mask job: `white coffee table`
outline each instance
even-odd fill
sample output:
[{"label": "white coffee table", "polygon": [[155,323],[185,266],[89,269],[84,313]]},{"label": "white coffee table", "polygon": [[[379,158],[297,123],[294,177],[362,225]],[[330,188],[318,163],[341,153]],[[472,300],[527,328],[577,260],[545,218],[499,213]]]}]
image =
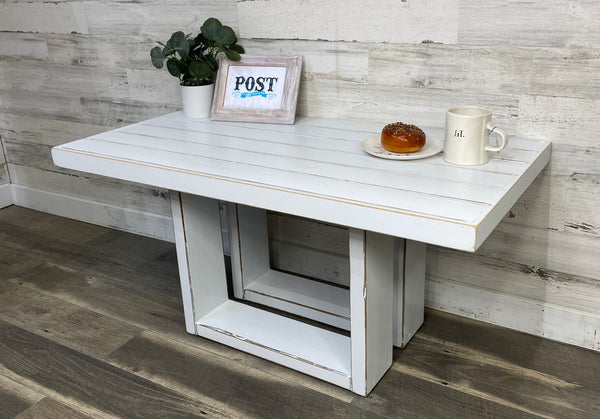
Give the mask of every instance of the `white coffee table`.
[{"label": "white coffee table", "polygon": [[[379,132],[384,124],[349,121],[300,118],[295,125],[279,125],[191,120],[177,112],[59,146],[51,150],[57,166],[170,189],[171,201],[187,331],[203,336],[339,385],[361,395],[367,395],[391,365],[393,345],[404,346],[423,321],[423,292],[426,243],[472,252],[478,248],[550,160],[549,142],[511,138],[508,147],[483,166],[459,167],[444,163],[441,154],[421,160],[396,161],[373,157],[362,150],[361,141]],[[349,227],[350,290],[275,271],[269,268],[265,213],[266,209]],[[227,202],[235,299],[227,294],[219,201]],[[351,331],[349,336],[246,304],[246,299]],[[425,128],[430,139],[443,138],[442,130]]]}]

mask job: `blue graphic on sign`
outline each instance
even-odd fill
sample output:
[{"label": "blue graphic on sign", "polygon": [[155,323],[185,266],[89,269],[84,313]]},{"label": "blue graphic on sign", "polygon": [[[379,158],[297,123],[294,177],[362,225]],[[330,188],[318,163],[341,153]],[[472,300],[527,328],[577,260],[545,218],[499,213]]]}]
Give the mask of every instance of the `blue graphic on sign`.
[{"label": "blue graphic on sign", "polygon": [[241,93],[241,98],[251,97],[256,96],[261,96],[266,98],[267,97],[267,93],[263,91],[255,91],[253,92],[247,92]]},{"label": "blue graphic on sign", "polygon": [[254,97],[259,96],[267,99],[268,100],[272,100],[276,95],[273,93],[267,93],[263,91],[255,91],[253,92],[242,92],[244,93],[237,92],[233,92],[232,95],[237,99],[241,99]]}]

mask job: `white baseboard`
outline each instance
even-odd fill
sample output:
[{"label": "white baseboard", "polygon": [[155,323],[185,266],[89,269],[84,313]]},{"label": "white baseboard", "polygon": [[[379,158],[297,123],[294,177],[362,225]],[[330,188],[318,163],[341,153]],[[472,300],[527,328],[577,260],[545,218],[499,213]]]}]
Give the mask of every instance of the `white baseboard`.
[{"label": "white baseboard", "polygon": [[13,204],[13,202],[11,192],[11,186],[8,182],[7,184],[1,185],[0,186],[0,208],[3,208]]},{"label": "white baseboard", "polygon": [[534,300],[477,288],[456,283],[444,282],[428,279],[426,283],[425,305],[431,308],[494,324],[545,338],[594,350],[600,351],[600,316]]},{"label": "white baseboard", "polygon": [[30,188],[18,185],[11,184],[12,202],[17,205],[81,221],[105,226],[133,233],[168,241],[174,242],[173,224],[170,217],[119,207],[112,205]]}]

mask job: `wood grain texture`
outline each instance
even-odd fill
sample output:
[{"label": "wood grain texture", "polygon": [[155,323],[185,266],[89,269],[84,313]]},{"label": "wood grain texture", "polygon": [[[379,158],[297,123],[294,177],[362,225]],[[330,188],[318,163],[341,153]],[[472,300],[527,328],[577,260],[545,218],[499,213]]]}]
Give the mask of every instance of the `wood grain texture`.
[{"label": "wood grain texture", "polygon": [[142,330],[124,322],[116,321],[88,310],[82,309],[74,305],[48,295],[30,286],[24,284],[17,279],[0,282],[0,293],[3,303],[0,309],[0,319],[10,319],[13,324],[38,335],[46,337],[52,335],[53,341],[75,349],[83,353],[99,358],[108,354],[140,332]]},{"label": "wood grain texture", "polygon": [[0,25],[0,30],[5,31],[48,32],[71,33],[69,32],[82,33],[87,33],[88,30],[83,3],[79,2],[53,3],[43,3],[39,4],[27,2],[12,2],[0,4],[0,13],[2,17]]},{"label": "wood grain texture", "polygon": [[19,56],[40,60],[47,59],[48,57],[48,50],[46,41],[40,37],[30,34],[7,32],[2,31],[0,34],[0,56],[4,58]]},{"label": "wood grain texture", "polygon": [[102,362],[66,348],[2,321],[0,327],[1,340],[0,353],[6,367],[13,372],[46,386],[52,386],[61,393],[78,399],[103,411],[117,416],[148,417],[224,417],[212,408],[196,401],[191,400],[169,391],[156,384],[151,383]]},{"label": "wood grain texture", "polygon": [[[37,4],[26,1],[20,1],[3,4],[1,9],[3,18],[0,29],[6,31],[17,31],[51,33],[112,34],[118,33],[123,35],[160,33],[162,38],[171,34],[174,30],[172,24],[173,20],[178,19],[179,27],[190,28],[199,28],[206,18],[219,14],[224,24],[231,25],[236,23],[236,14],[235,3],[231,1],[215,3],[210,1],[203,1],[197,4],[203,15],[187,13],[190,2],[184,1],[173,1],[168,8],[164,8],[162,2],[146,1],[140,4],[125,3],[114,1],[86,2],[81,1]],[[40,16],[34,20],[30,17],[34,15]]]},{"label": "wood grain texture", "polygon": [[[57,283],[69,282],[72,272],[72,268],[84,266],[93,266],[97,276],[101,278],[113,273],[116,260],[106,256],[119,248],[123,258],[117,263],[121,270],[121,275],[114,278],[125,287],[134,283],[143,284],[146,292],[169,295],[172,300],[178,297],[179,290],[177,275],[177,268],[172,266],[170,262],[175,260],[175,252],[172,243],[157,241],[152,242],[160,245],[152,249],[135,247],[132,243],[137,243],[139,238],[134,235],[120,236],[117,232],[105,231],[99,243],[92,239],[87,245],[76,244],[87,250],[85,254],[79,254],[73,247],[73,239],[63,236],[56,236],[39,232],[35,235],[23,236],[23,227],[3,223],[2,237],[8,237],[15,235],[23,238],[10,242],[8,251],[18,253],[22,257],[29,255],[34,258],[43,253],[56,255],[55,259],[46,264],[37,265],[41,270],[45,270],[49,273],[55,271]],[[146,280],[149,274],[158,272],[173,280],[169,286],[164,282],[154,282]],[[132,263],[130,256],[144,251],[154,261],[138,264]],[[94,279],[90,277],[90,282],[94,284]],[[60,271],[65,273],[61,276]]]},{"label": "wood grain texture", "polygon": [[[433,310],[427,310],[424,324],[406,348],[395,350],[392,367],[367,399],[304,375],[185,332],[181,303],[173,303],[169,290],[171,278],[159,270],[146,272],[147,283],[154,283],[155,292],[146,292],[144,282],[133,281],[125,287],[123,271],[116,253],[108,254],[107,260],[114,258],[114,270],[98,276],[93,262],[67,268],[41,269],[38,261],[81,259],[90,251],[88,244],[111,246],[117,236],[127,241],[129,234],[13,206],[0,211],[1,233],[10,225],[14,229],[0,239],[0,261],[10,261],[10,272],[0,263],[2,291],[13,293],[15,288],[33,289],[46,300],[62,300],[70,312],[74,306],[97,315],[100,324],[128,323],[144,330],[104,357],[82,354],[77,348],[86,346],[81,334],[72,332],[67,346],[57,343],[57,334],[46,333],[42,336],[26,331],[14,324],[22,323],[21,313],[39,310],[39,299],[1,299],[14,315],[3,318],[0,345],[0,409],[10,409],[5,418],[92,417],[96,418],[169,417],[227,417],[240,418],[289,417],[386,418],[411,417],[434,418],[556,418],[592,418],[598,416],[597,394],[600,383],[598,353]],[[154,264],[154,252],[164,243],[133,235],[137,240],[131,260],[135,265]],[[22,244],[42,241],[43,234],[63,240],[69,239],[73,253],[57,251],[50,246],[37,246],[30,254],[38,266],[21,255]],[[66,317],[52,308],[40,317],[53,329],[60,329]],[[171,257],[166,262],[176,269],[176,261]]]},{"label": "wood grain texture", "polygon": [[8,170],[7,169],[7,164],[5,163],[0,163],[0,185],[5,185],[10,183],[10,179]]},{"label": "wood grain texture", "polygon": [[25,400],[23,400],[16,396],[1,388],[0,389],[0,413],[1,417],[8,418],[14,417],[21,412],[27,409],[31,405]]},{"label": "wood grain texture", "polygon": [[[0,5],[0,138],[13,144],[7,157],[10,172],[20,170],[12,162],[30,151],[32,164],[40,165],[39,154],[21,142],[53,146],[179,109],[178,83],[165,71],[152,69],[148,53],[157,40],[165,40],[174,30],[195,31],[206,17],[215,16],[235,29],[248,53],[277,55],[293,53],[305,58],[297,113],[316,117],[336,117],[389,122],[400,120],[442,127],[444,109],[469,103],[492,109],[496,119],[513,135],[553,141],[553,159],[541,182],[536,183],[510,211],[484,248],[497,253],[495,263],[507,265],[507,274],[497,278],[503,290],[516,296],[527,295],[536,278],[510,274],[514,262],[554,271],[564,278],[583,276],[593,279],[600,277],[590,264],[597,254],[599,194],[598,106],[598,67],[599,47],[598,2],[591,0],[532,2],[515,1],[455,0],[433,4],[410,1],[378,3],[377,8],[360,1],[322,3],[295,0],[226,2],[179,0],[167,4],[153,0],[130,2],[106,0],[55,2],[13,1]],[[123,189],[137,190],[132,184],[104,189],[107,184],[97,179],[74,178],[68,171],[43,183],[44,172],[34,175],[21,170],[17,184],[59,190],[58,199],[38,198],[56,207],[56,212],[69,213],[69,206],[59,205],[61,194],[86,195],[96,182],[102,185],[103,201],[115,204],[98,206],[106,215],[86,220],[141,232],[140,226],[158,221],[144,214],[167,209],[161,196],[127,200],[127,210],[115,216],[114,210],[124,206]],[[448,281],[460,284],[462,275],[485,278],[490,271],[477,262],[477,271],[463,267]],[[487,308],[471,300],[462,313],[483,313]],[[597,280],[587,293],[600,304]],[[297,14],[268,21],[275,13],[292,10]],[[311,264],[311,270],[327,276],[326,265]],[[409,17],[414,18],[410,25],[396,25]],[[24,85],[21,70],[32,77]],[[37,200],[23,200],[20,205],[32,205]],[[73,84],[61,77],[63,72],[73,79]],[[288,260],[287,265],[301,265],[300,261]],[[314,254],[313,261],[325,262]],[[561,306],[560,298],[552,303]]]},{"label": "wood grain texture", "polygon": [[269,239],[269,251],[271,267],[342,285],[348,287],[350,278],[348,254],[348,230],[344,227],[321,223],[280,213],[269,212],[267,216]]},{"label": "wood grain texture", "polygon": [[273,39],[259,39],[245,38],[243,42],[247,54],[258,55],[267,51],[271,54],[287,54],[291,51],[303,57],[302,80],[313,78],[327,78],[349,80],[360,82],[366,82],[369,70],[369,51],[372,47],[368,43],[350,42],[328,42],[301,40]]},{"label": "wood grain texture", "polygon": [[[299,1],[280,1],[273,2],[238,2],[238,14],[244,17],[239,19],[241,37],[247,38],[304,39],[338,41],[413,43],[428,40],[446,43],[456,43],[457,28],[455,23],[458,11],[455,0],[438,1],[433,8],[429,3],[406,2],[398,2],[391,0],[380,1],[338,0],[323,4],[317,0]],[[420,19],[425,13],[428,19]]]},{"label": "wood grain texture", "polygon": [[[599,51],[586,48],[553,48],[502,46],[498,45],[490,46],[424,44],[414,45],[384,44],[375,46],[369,55],[369,83],[386,86],[422,88],[431,91],[440,90],[480,92],[502,94],[520,94],[524,96],[544,96],[550,89],[555,96],[566,96],[570,98],[591,98],[597,91],[599,77],[594,70],[598,68],[600,58]],[[480,71],[484,67],[486,71]]]},{"label": "wood grain texture", "polygon": [[[236,417],[278,418],[285,417],[305,417],[316,418],[329,417],[334,414],[339,417],[361,417],[360,409],[333,397],[328,397],[318,392],[261,371],[244,374],[245,369],[233,362],[228,362],[222,358],[201,353],[196,349],[154,339],[150,337],[134,339],[112,354],[108,361],[128,371],[133,371],[140,376],[155,380],[163,381],[173,388],[184,388],[197,399],[219,406]],[[170,361],[174,357],[180,357],[181,362],[174,366]],[[254,402],[258,397],[262,402],[258,404]]]},{"label": "wood grain texture", "polygon": [[[600,349],[600,342],[598,338],[598,316],[593,313],[577,310],[573,310],[546,302],[473,286],[460,284],[455,281],[449,281],[430,279],[426,284],[426,306],[434,308],[443,307],[446,311],[461,315],[467,314],[473,318],[554,340],[575,345],[594,350]],[[479,302],[467,312],[465,308],[472,299]]]},{"label": "wood grain texture", "polygon": [[[459,29],[458,42],[462,43],[483,44],[504,44],[538,46],[590,46],[597,47],[600,43],[600,27],[596,18],[599,12],[598,3],[592,0],[583,0],[575,2],[565,2],[558,0],[551,1],[542,6],[534,2],[505,2],[499,3],[487,0],[472,2],[460,1],[458,24]],[[489,16],[500,16],[493,25],[489,25]]]},{"label": "wood grain texture", "polygon": [[66,418],[75,419],[91,419],[91,416],[86,415],[50,398],[44,398],[39,402],[17,415],[14,419],[62,419]]}]

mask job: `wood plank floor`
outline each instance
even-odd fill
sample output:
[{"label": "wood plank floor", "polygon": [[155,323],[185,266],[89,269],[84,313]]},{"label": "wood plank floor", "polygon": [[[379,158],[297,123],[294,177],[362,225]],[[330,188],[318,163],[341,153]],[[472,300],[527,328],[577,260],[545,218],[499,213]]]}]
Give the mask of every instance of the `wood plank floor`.
[{"label": "wood plank floor", "polygon": [[179,289],[174,244],[163,242],[13,206],[0,210],[0,418],[283,418],[600,418],[600,354],[428,309],[424,325],[405,349],[395,349],[393,365],[368,398],[364,398],[315,379],[185,332]]}]

